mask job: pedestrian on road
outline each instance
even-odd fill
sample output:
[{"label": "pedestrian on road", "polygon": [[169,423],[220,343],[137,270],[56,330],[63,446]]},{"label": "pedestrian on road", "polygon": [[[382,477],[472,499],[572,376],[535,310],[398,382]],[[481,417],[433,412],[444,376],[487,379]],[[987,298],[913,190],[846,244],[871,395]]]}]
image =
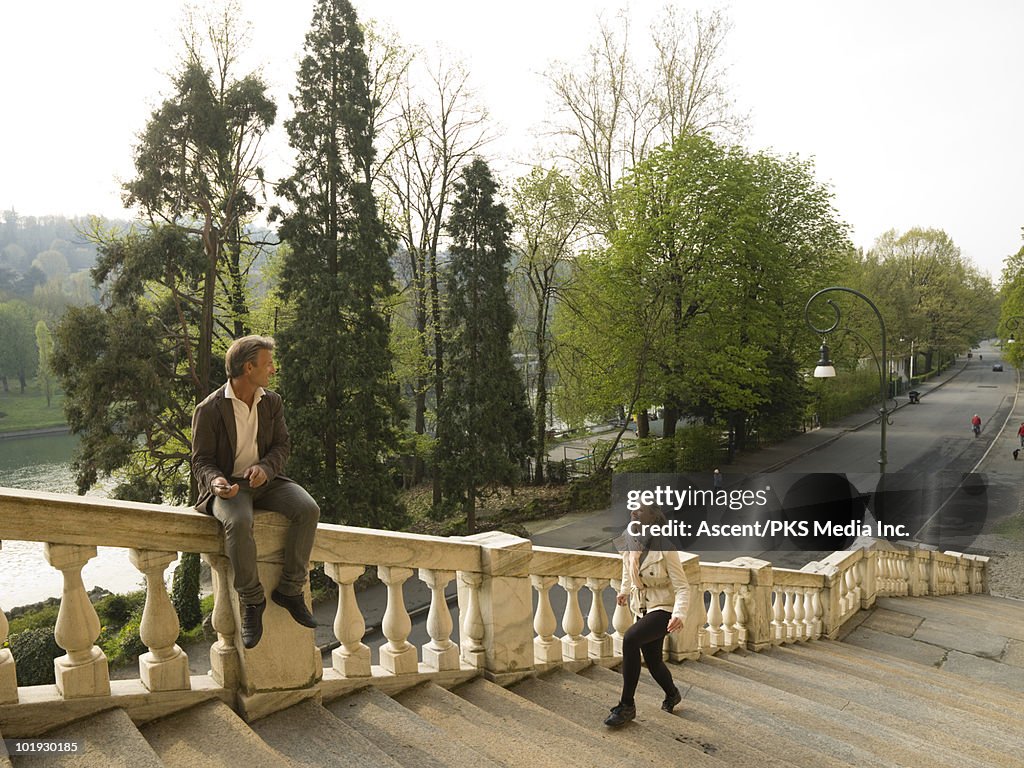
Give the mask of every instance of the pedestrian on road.
[{"label": "pedestrian on road", "polygon": [[654,506],[644,506],[632,514],[622,554],[622,585],[616,601],[619,606],[629,606],[636,620],[623,636],[622,691],[619,702],[603,723],[610,727],[619,727],[636,718],[634,694],[639,681],[642,655],[652,676],[666,694],[661,708],[669,714],[682,699],[662,656],[663,641],[667,634],[682,629],[688,608],[689,590],[679,557],[668,538],[649,533],[652,526],[664,526],[666,519]]},{"label": "pedestrian on road", "polygon": [[1020,440],[1021,447],[1024,448],[1024,422],[1022,422],[1018,430],[1017,434]]},{"label": "pedestrian on road", "polygon": [[200,491],[196,510],[213,516],[224,526],[225,552],[234,570],[234,588],[241,604],[241,631],[244,648],[256,647],[263,634],[262,616],[266,606],[265,588],[260,582],[253,528],[253,506],[282,513],[290,521],[284,548],[284,565],[279,582],[271,594],[271,600],[288,610],[295,622],[312,629],[318,625],[305,604],[303,593],[320,510],[316,502],[303,488],[282,474],[291,447],[280,395],[266,389],[275,370],[272,357],[274,342],[270,337],[248,336],[233,341],[225,356],[225,368],[229,381],[195,407],[192,425],[192,471]]},{"label": "pedestrian on road", "polygon": [[[715,491],[719,490],[723,488],[723,478],[721,473],[719,469],[715,467],[713,475],[713,487]],[[1024,443],[1024,438],[1022,438],[1022,443]]]},{"label": "pedestrian on road", "polygon": [[978,414],[974,414],[971,420],[972,427],[975,437],[980,435],[982,420]]}]

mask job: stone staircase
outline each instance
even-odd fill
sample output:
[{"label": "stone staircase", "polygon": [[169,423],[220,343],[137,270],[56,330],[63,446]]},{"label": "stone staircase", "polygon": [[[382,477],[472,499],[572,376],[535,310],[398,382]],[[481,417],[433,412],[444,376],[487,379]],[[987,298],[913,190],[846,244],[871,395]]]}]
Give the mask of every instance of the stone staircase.
[{"label": "stone staircase", "polygon": [[568,663],[502,687],[480,676],[448,690],[430,681],[389,695],[371,686],[322,704],[310,699],[246,724],[225,702],[216,699],[137,727],[123,709],[110,709],[45,734],[48,739],[81,741],[86,751],[78,756],[14,757],[13,766],[220,766],[242,768],[281,766],[343,766],[429,768],[676,765],[780,768],[784,766],[882,768],[977,768],[1024,767],[1024,602],[984,595],[881,599],[844,627],[845,639],[774,646],[758,654],[740,649],[670,666],[684,699],[672,716],[659,710],[662,693],[644,672],[637,695],[638,719],[620,730],[605,729],[601,720],[617,699],[621,676],[598,664]]}]

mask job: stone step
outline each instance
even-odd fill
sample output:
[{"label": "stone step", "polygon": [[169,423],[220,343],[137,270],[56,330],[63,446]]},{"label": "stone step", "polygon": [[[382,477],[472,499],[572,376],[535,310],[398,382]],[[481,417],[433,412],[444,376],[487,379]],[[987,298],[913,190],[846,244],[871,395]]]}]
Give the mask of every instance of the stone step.
[{"label": "stone step", "polygon": [[[837,751],[846,751],[844,746],[838,748],[829,737],[821,741],[802,727],[760,712],[742,703],[738,705],[729,698],[683,680],[677,672],[687,665],[693,666],[692,661],[685,664],[670,666],[683,697],[683,711],[704,717],[710,726],[735,734],[749,746],[755,746],[775,756],[781,756],[792,765],[802,768],[841,768],[860,765],[835,756]],[[639,688],[645,688],[659,696],[660,688],[645,675],[641,675]]]},{"label": "stone step", "polygon": [[[725,672],[805,698],[810,701],[842,712],[846,722],[867,731],[866,742],[873,744],[873,749],[882,749],[892,753],[901,765],[921,767],[944,766],[951,768],[992,768],[996,766],[1010,767],[1015,764],[1006,760],[1004,755],[948,733],[941,729],[927,727],[906,718],[890,715],[881,720],[877,716],[877,710],[835,694],[831,685],[811,685],[801,676],[788,674],[763,661],[774,653],[751,654],[735,653],[724,657],[707,660],[710,664],[717,665]],[[882,746],[876,743],[877,738],[883,740]]]},{"label": "stone step", "polygon": [[915,598],[877,598],[875,607],[931,620],[941,627],[963,627],[978,633],[997,635],[1024,641],[1024,612],[995,615],[982,607],[965,602],[951,602],[948,598],[934,597],[919,597]]},{"label": "stone step", "polygon": [[350,768],[357,765],[378,768],[401,768],[401,765],[360,733],[356,731],[315,702],[306,701],[258,720],[250,724],[255,733],[269,745],[290,760],[293,765],[305,768]]},{"label": "stone step", "polygon": [[887,718],[901,718],[928,728],[942,730],[996,752],[1005,752],[1014,748],[1013,739],[1003,733],[1001,727],[986,717],[979,719],[978,715],[953,707],[930,691],[922,693],[905,689],[892,679],[880,682],[868,680],[850,670],[831,667],[828,659],[822,659],[817,663],[806,653],[798,653],[791,649],[781,648],[770,654],[750,654],[745,661],[828,690],[834,695],[843,697],[869,708],[884,722]]},{"label": "stone step", "polygon": [[[988,712],[1000,713],[1010,717],[1024,728],[1024,694],[999,686],[980,686],[972,679],[944,670],[938,675],[934,667],[927,667],[894,657],[869,651],[849,644],[824,641],[813,646],[824,656],[828,656],[831,664],[840,664],[852,673],[863,675],[875,680],[885,681],[900,680],[921,685],[924,690],[959,701],[983,705]],[[1013,670],[1008,668],[1006,673],[1013,674]]]},{"label": "stone step", "polygon": [[362,690],[325,705],[326,709],[343,722],[375,744],[396,762],[408,768],[499,768],[497,764],[461,741],[453,740],[448,733],[423,719],[384,693],[372,687]]},{"label": "stone step", "polygon": [[[638,686],[635,696],[637,704],[652,721],[662,726],[685,731],[688,742],[729,765],[744,766],[748,765],[763,768],[791,768],[792,763],[789,759],[777,758],[763,750],[764,742],[758,737],[756,746],[736,737],[734,729],[721,727],[721,722],[716,718],[710,717],[702,707],[687,706],[686,698],[670,715],[660,709],[663,696],[661,689]],[[577,674],[604,686],[606,697],[613,699],[621,693],[622,675],[598,665],[591,665]],[[777,754],[785,754],[786,744],[781,742],[775,746]],[[685,687],[679,690],[685,697]]]},{"label": "stone step", "polygon": [[[474,705],[454,693],[432,683],[427,683],[407,690],[395,696],[395,700],[424,720],[443,730],[449,738],[467,745],[501,766],[520,766],[532,768],[587,768],[592,764],[579,759],[573,752],[555,752],[547,746],[546,741],[517,727],[515,722],[507,723],[499,716]],[[505,729],[509,723],[514,728]]]},{"label": "stone step", "polygon": [[639,766],[663,766],[665,762],[635,753],[611,730],[596,734],[590,729],[582,727],[558,714],[552,712],[494,683],[481,679],[477,679],[452,690],[456,695],[479,708],[485,710],[500,721],[500,737],[511,735],[536,739],[537,743],[542,744],[555,756],[569,755],[588,766],[614,766],[618,768],[635,768]]},{"label": "stone step", "polygon": [[80,742],[81,748],[77,753],[57,754],[50,753],[13,758],[13,768],[116,768],[162,768],[163,764],[157,754],[150,746],[123,709],[111,709],[51,731],[41,738],[62,742]]},{"label": "stone step", "polygon": [[592,733],[605,734],[611,730],[616,740],[623,748],[654,762],[672,761],[697,766],[713,766],[717,761],[691,742],[683,721],[672,727],[653,721],[650,712],[638,711],[637,719],[618,729],[610,729],[602,723],[611,706],[617,703],[618,695],[607,695],[600,685],[563,670],[559,670],[542,678],[524,680],[512,687],[514,692],[541,706],[570,720]]},{"label": "stone step", "polygon": [[243,765],[247,768],[278,768],[291,765],[290,761],[263,741],[233,710],[220,700],[214,700],[189,709],[177,714],[142,726],[139,730],[167,768],[232,768]]},{"label": "stone step", "polygon": [[724,674],[710,665],[698,662],[683,664],[672,672],[680,679],[728,702],[750,720],[769,726],[799,743],[812,744],[818,749],[861,768],[894,768],[900,764],[891,759],[873,743],[862,738],[864,729],[848,722],[842,712],[817,706],[807,700],[774,688]]}]

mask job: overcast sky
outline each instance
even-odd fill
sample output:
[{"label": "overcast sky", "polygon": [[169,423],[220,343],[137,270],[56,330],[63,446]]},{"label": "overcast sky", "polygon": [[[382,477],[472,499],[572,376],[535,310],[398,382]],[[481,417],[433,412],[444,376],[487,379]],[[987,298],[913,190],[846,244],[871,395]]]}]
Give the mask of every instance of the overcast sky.
[{"label": "overcast sky", "polygon": [[[682,8],[723,6],[733,22],[726,53],[732,92],[740,109],[752,115],[747,147],[814,157],[819,178],[833,186],[839,213],[853,228],[854,243],[867,248],[886,229],[919,226],[943,228],[981,269],[998,279],[1003,259],[1020,248],[1024,211],[1019,190],[1024,178],[1022,99],[1024,4],[1013,0],[938,1],[934,0],[737,0],[731,4],[681,3]],[[166,93],[176,55],[183,0],[57,0],[6,3],[0,61],[4,82],[0,129],[0,209],[14,208],[22,215],[98,213],[122,217],[119,181],[132,176],[132,146],[150,111]],[[604,0],[521,0],[517,3],[483,3],[478,0],[356,0],[359,18],[373,17],[392,26],[405,41],[431,50],[439,43],[468,63],[476,89],[505,136],[492,149],[505,157],[496,167],[511,168],[536,144],[530,133],[545,117],[549,97],[541,74],[553,59],[576,60],[596,36],[596,13],[621,6]],[[280,108],[285,112],[313,0],[240,0],[253,25],[253,62],[262,64]],[[644,37],[661,0],[633,0],[633,37]],[[267,145],[269,173],[282,172],[284,137],[279,124]]]}]

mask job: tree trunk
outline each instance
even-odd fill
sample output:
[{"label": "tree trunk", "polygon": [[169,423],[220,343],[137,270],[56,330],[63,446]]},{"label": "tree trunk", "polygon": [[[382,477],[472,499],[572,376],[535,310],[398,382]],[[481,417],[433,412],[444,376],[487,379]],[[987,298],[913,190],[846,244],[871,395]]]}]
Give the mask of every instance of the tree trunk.
[{"label": "tree trunk", "polygon": [[679,407],[673,403],[666,403],[663,412],[663,422],[662,426],[664,438],[670,439],[675,437],[677,424],[679,417]]},{"label": "tree trunk", "polygon": [[645,438],[649,437],[649,418],[646,409],[638,412],[636,416],[637,424],[637,438]]},{"label": "tree trunk", "polygon": [[546,412],[548,397],[546,385],[547,369],[547,349],[539,333],[537,342],[538,362],[536,409],[534,423],[535,453],[535,464],[534,485],[544,484],[545,476],[547,424]]},{"label": "tree trunk", "polygon": [[[443,399],[444,377],[444,342],[442,332],[436,247],[431,249],[429,271],[430,296],[434,341],[434,387],[437,406],[440,414],[440,404]],[[433,474],[433,504],[441,504],[442,499],[440,475],[435,466]]]}]

